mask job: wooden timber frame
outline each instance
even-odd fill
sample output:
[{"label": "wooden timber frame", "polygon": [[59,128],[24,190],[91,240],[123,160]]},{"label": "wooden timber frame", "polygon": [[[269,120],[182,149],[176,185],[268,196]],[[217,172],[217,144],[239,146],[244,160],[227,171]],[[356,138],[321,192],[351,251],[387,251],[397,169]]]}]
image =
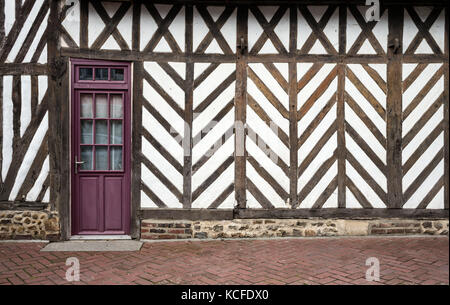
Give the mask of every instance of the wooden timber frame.
[{"label": "wooden timber frame", "polygon": [[[290,41],[289,49],[276,55],[265,55],[253,54],[247,47],[247,18],[249,10],[254,9],[254,1],[151,1],[158,3],[167,3],[185,6],[186,27],[185,52],[159,53],[151,51],[151,47],[142,51],[139,45],[139,23],[141,4],[148,2],[143,0],[122,1],[124,10],[133,4],[133,23],[132,46],[124,45],[116,28],[121,16],[117,14],[111,18],[103,18],[107,23],[106,28],[91,48],[88,47],[88,0],[81,0],[80,47],[69,42],[67,47],[61,47],[59,36],[67,37],[61,24],[68,9],[62,1],[49,1],[50,8],[49,27],[53,30],[48,33],[48,64],[0,64],[0,74],[11,73],[19,75],[24,71],[49,73],[48,101],[49,117],[48,146],[50,158],[50,202],[59,212],[61,224],[61,239],[68,239],[70,232],[70,147],[69,143],[70,121],[69,58],[89,58],[127,61],[133,63],[132,184],[132,237],[138,238],[140,219],[152,218],[169,219],[204,219],[325,217],[360,218],[387,217],[404,218],[448,218],[449,196],[449,56],[449,32],[448,9],[442,1],[382,1],[382,5],[389,8],[389,28],[388,45],[394,45],[397,39],[401,41],[402,33],[403,12],[406,5],[431,5],[445,8],[445,52],[426,55],[415,55],[402,49],[389,48],[386,54],[368,55],[346,54],[346,22],[339,23],[339,50],[327,55],[312,55],[301,52],[296,46],[297,30],[296,20],[297,10],[308,4],[323,4],[337,6],[340,16],[345,17],[349,5],[364,4],[364,1],[261,1],[257,4],[280,5],[291,12]],[[191,187],[192,159],[185,156],[182,171],[184,180],[182,197],[183,209],[140,209],[142,142],[142,81],[145,77],[143,66],[144,61],[169,62],[186,62],[186,101],[184,117],[187,124],[192,124],[192,108],[193,64],[199,62],[236,63],[235,119],[244,122],[246,118],[248,63],[260,63],[269,64],[273,62],[289,63],[289,140],[291,160],[289,166],[290,190],[288,196],[293,209],[281,209],[265,208],[257,210],[246,208],[246,191],[249,187],[245,165],[247,158],[244,138],[247,134],[235,132],[235,140],[244,143],[244,156],[234,156],[235,178],[234,187],[237,204],[235,210],[191,209],[192,193]],[[402,63],[442,63],[445,80],[443,129],[445,135],[443,155],[445,166],[444,181],[445,199],[444,210],[410,209],[401,209],[405,202],[402,186],[402,167],[401,154],[403,141],[401,129],[402,123]],[[386,173],[388,189],[386,196],[386,209],[373,209],[369,202],[364,209],[346,209],[344,187],[352,187],[345,173],[346,148],[344,135],[347,127],[343,111],[345,95],[343,89],[347,64],[363,64],[380,63],[387,65],[386,149],[387,153]],[[335,183],[338,189],[338,209],[320,209],[320,205],[310,209],[296,208],[301,202],[297,188],[298,170],[297,162],[298,138],[297,122],[300,114],[297,110],[297,66],[298,62],[335,63],[338,80],[337,121],[338,147],[335,154],[338,164],[338,175]],[[237,49],[221,55],[194,52],[192,45],[192,19],[193,5],[207,5],[222,4],[237,7]],[[110,34],[116,39],[122,51],[101,50],[100,46]],[[273,24],[265,24],[265,39],[271,39]],[[171,20],[160,20],[161,37]],[[316,39],[325,39],[319,24],[316,23]],[[367,23],[363,31],[370,32],[372,26]],[[213,37],[216,30],[212,24],[210,28]],[[426,27],[422,27],[422,35],[426,35]],[[187,146],[183,149],[191,150],[193,146]],[[241,46],[241,36],[244,42]]]}]

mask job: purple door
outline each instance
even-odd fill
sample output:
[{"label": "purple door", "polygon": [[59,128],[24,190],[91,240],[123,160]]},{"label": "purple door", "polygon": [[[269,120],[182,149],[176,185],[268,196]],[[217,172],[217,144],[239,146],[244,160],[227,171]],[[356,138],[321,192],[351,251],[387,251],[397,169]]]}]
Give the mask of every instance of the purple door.
[{"label": "purple door", "polygon": [[131,170],[130,145],[130,66],[123,63],[80,60],[72,60],[72,193],[72,235],[107,234],[128,234],[130,223],[130,174]]}]

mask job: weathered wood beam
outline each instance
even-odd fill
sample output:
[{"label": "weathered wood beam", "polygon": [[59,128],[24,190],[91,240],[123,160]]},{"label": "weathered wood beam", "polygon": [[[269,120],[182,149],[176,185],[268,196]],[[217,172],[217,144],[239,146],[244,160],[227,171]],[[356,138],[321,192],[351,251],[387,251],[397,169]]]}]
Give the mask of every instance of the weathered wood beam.
[{"label": "weathered wood beam", "polygon": [[[47,58],[49,65],[48,92],[48,120],[49,122],[48,143],[50,170],[49,174],[50,194],[50,206],[58,211],[60,219],[60,224],[61,240],[69,239],[70,233],[70,165],[71,165],[69,140],[70,136],[70,119],[69,115],[70,111],[69,69],[69,62],[67,57],[61,57],[59,52],[60,46],[59,31],[55,30],[48,33],[48,49]],[[62,6],[60,1],[51,1],[50,8],[50,13],[48,21],[48,27],[54,29],[58,29],[59,19]]]},{"label": "weathered wood beam", "polygon": [[235,105],[235,192],[235,198],[238,208],[246,208],[246,191],[247,187],[246,170],[246,156],[245,133],[247,94],[247,60],[248,50],[246,46],[248,45],[248,30],[247,26],[248,12],[248,8],[245,6],[239,6],[237,14],[237,28],[236,45],[241,47],[237,47],[236,78]]},{"label": "weathered wood beam", "polygon": [[239,209],[235,211],[234,218],[238,219],[271,218],[309,218],[313,217],[330,218],[359,219],[386,218],[398,218],[421,219],[449,218],[449,210],[425,209],[368,209],[348,208],[344,209],[338,208],[310,209],[299,209]]},{"label": "weathered wood beam", "polygon": [[[402,207],[404,202],[403,198],[402,181],[403,176],[402,173],[402,54],[403,51],[400,43],[399,49],[394,53],[395,48],[390,47],[388,51],[387,78],[387,86],[388,84],[386,107],[387,119],[386,117],[387,129],[386,133],[387,135],[387,181],[388,199],[387,204],[388,208],[398,208]],[[396,43],[403,41],[403,7],[391,7],[388,12],[389,26],[388,45],[393,47]]]}]

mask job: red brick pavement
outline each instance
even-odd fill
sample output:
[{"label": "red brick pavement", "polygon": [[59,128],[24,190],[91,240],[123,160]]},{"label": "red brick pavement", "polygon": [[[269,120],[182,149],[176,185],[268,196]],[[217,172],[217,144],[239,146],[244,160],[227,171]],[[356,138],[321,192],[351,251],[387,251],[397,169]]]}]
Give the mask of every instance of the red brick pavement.
[{"label": "red brick pavement", "polygon": [[449,237],[377,237],[375,238],[337,238],[205,241],[190,241],[145,243],[140,252],[42,252],[38,251],[46,245],[42,243],[0,243],[0,285],[19,284],[69,284],[65,279],[66,267],[65,262],[68,257],[76,257],[80,259],[81,273],[81,281],[75,284],[371,284],[365,280],[366,264],[367,257],[376,257],[380,260],[381,278],[379,284],[449,284]]}]

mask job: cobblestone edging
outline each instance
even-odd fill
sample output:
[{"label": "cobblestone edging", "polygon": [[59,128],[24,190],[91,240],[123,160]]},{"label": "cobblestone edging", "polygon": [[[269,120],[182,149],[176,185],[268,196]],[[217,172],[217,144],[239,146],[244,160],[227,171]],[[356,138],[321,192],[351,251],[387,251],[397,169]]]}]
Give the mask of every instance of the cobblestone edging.
[{"label": "cobblestone edging", "polygon": [[59,239],[59,218],[57,212],[41,211],[0,211],[0,240],[11,239],[39,239],[54,240]]},{"label": "cobblestone edging", "polygon": [[326,236],[355,236],[378,235],[406,235],[411,234],[448,235],[449,225],[448,219],[424,220],[386,219],[362,220],[324,219],[241,219],[218,221],[190,221],[168,220],[154,220],[148,219],[141,222],[141,239],[177,239],[200,238],[246,238],[269,237],[303,237]]}]

